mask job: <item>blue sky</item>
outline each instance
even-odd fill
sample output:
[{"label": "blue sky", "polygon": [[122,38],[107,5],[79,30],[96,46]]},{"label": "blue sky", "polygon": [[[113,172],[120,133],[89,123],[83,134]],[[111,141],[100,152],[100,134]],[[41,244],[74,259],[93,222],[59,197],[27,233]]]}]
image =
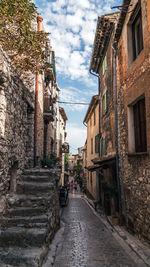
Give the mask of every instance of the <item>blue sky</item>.
[{"label": "blue sky", "polygon": [[[97,78],[93,76],[88,72],[96,28],[97,18],[104,14],[113,12],[118,10],[111,9],[112,6],[121,5],[123,1],[119,0],[34,0],[40,14],[44,19],[43,23],[46,31],[50,33],[51,45],[55,51],[57,80],[60,90],[61,88],[60,97],[60,101],[79,102],[89,103],[93,95],[97,94]],[[73,154],[77,153],[77,148],[84,145],[86,138],[86,128],[83,124],[83,120],[87,110],[88,106],[76,105],[66,105],[60,104],[65,110],[68,118],[67,125],[67,140],[70,145],[70,150]]]}]

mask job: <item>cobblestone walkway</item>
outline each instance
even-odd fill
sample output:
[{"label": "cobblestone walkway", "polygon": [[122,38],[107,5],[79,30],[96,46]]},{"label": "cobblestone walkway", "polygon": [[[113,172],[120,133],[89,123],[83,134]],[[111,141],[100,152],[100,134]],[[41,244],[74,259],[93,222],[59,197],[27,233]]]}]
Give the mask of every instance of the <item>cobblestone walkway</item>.
[{"label": "cobblestone walkway", "polygon": [[115,239],[112,234],[94,214],[87,204],[80,196],[76,194],[75,196],[71,195],[69,201],[68,206],[63,209],[62,220],[65,224],[65,228],[64,232],[63,239],[57,250],[54,265],[54,267],[116,267],[131,266],[129,267],[137,266],[130,257]]}]

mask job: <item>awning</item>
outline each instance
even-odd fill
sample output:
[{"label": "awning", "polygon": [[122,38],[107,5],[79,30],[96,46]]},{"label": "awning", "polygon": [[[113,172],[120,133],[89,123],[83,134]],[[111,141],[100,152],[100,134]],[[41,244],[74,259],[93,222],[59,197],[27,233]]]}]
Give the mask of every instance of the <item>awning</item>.
[{"label": "awning", "polygon": [[107,155],[102,157],[93,159],[92,161],[96,166],[99,165],[99,167],[105,168],[109,168],[111,165],[115,164],[116,158],[116,154],[111,155],[107,156]]},{"label": "awning", "polygon": [[100,167],[100,165],[98,164],[93,164],[95,165],[91,165],[87,167],[87,170],[90,171],[94,171]]}]

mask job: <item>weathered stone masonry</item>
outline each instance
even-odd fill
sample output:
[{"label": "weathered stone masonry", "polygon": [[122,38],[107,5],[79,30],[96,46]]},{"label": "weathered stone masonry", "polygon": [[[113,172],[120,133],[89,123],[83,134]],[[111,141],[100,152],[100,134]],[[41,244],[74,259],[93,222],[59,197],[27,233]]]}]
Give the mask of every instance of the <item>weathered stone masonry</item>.
[{"label": "weathered stone masonry", "polygon": [[[118,43],[118,121],[118,130],[119,134],[118,138],[119,144],[119,157],[120,177],[122,184],[122,195],[123,213],[126,219],[127,227],[133,232],[141,238],[143,238],[150,243],[150,164],[150,92],[150,44],[150,34],[149,29],[150,17],[150,13],[148,13],[150,3],[146,0],[142,0],[141,3],[142,20],[143,34],[143,48],[135,60],[131,61],[130,51],[128,50],[127,40],[131,42],[127,34],[128,26],[128,22],[132,13],[128,12],[124,23],[121,36]],[[142,96],[145,98],[146,120],[146,135],[147,147],[146,151],[139,153],[135,151],[131,151],[131,146],[134,143],[129,140],[129,133],[131,137],[129,114],[129,107],[138,101]],[[138,1],[131,1],[133,11]]]},{"label": "weathered stone masonry", "polygon": [[21,173],[25,166],[32,166],[33,156],[33,137],[34,117],[33,100],[32,96],[21,80],[19,78],[9,59],[2,49],[0,47],[0,212],[2,212],[4,208],[5,204],[5,198],[7,193],[11,191],[15,191],[16,183],[16,179]]}]

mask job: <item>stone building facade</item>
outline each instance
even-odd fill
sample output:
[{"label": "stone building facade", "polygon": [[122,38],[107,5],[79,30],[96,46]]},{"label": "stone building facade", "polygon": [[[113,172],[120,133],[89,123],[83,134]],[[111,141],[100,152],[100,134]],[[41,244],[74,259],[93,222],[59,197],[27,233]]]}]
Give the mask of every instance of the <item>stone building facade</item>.
[{"label": "stone building facade", "polygon": [[66,144],[66,122],[68,119],[64,109],[65,108],[59,107],[59,117],[58,121],[59,133],[59,139],[57,141],[59,144],[59,160],[61,167],[61,185],[64,186],[66,184],[67,180],[66,178],[65,180],[65,153],[69,153],[69,147],[67,142]]},{"label": "stone building facade", "polygon": [[123,8],[121,12],[116,33],[115,40],[117,55],[117,72],[118,124],[119,161],[119,174],[122,186],[122,210],[128,229],[140,237],[150,242],[150,159],[150,78],[150,2],[147,0],[136,1],[123,1]]},{"label": "stone building facade", "polygon": [[[95,176],[95,184],[93,178],[93,185],[97,193],[98,194],[94,196],[98,202],[99,201],[100,205],[104,211],[108,216],[118,216],[119,210],[119,199],[118,180],[116,166],[116,157],[115,134],[115,99],[113,77],[113,54],[112,41],[114,37],[115,29],[118,21],[119,13],[114,13],[112,14],[104,15],[98,18],[97,26],[93,48],[90,66],[90,72],[97,76],[99,84],[98,92],[99,100],[98,119],[97,117],[99,127],[98,128],[97,137],[97,142],[95,148],[97,154],[94,155],[92,159],[92,164],[90,172],[91,177]],[[87,141],[87,157],[88,155],[88,149],[89,145]],[[89,130],[91,127],[89,125]]]},{"label": "stone building facade", "polygon": [[86,167],[87,171],[86,173],[87,177],[86,178],[86,182],[87,194],[92,197],[92,198],[97,199],[99,198],[97,184],[97,179],[95,167],[93,162],[92,161],[93,159],[98,157],[98,153],[97,139],[99,135],[99,99],[98,95],[96,95],[92,97],[92,98],[89,106],[84,119],[84,125],[86,122],[87,128],[87,152],[86,157],[87,155],[86,162]]},{"label": "stone building facade", "polygon": [[5,202],[6,194],[16,189],[16,180],[19,176],[25,166],[33,166],[33,143],[34,121],[34,104],[32,95],[30,93],[18,76],[15,69],[13,67],[11,62],[3,50],[0,47],[0,212],[2,212],[5,206]]},{"label": "stone building facade", "polygon": [[[92,160],[99,171],[99,177],[102,182],[100,186],[100,201],[107,215],[119,214],[120,223],[124,223],[129,230],[140,238],[150,242],[150,167],[150,159],[149,155],[150,143],[150,104],[149,106],[150,94],[149,86],[150,80],[150,3],[148,0],[123,0],[122,7],[120,13],[105,15],[98,19],[99,23],[97,27],[90,67],[90,71],[100,79],[99,85],[100,105],[100,139],[104,137],[104,143],[100,141],[100,152],[99,157]],[[111,20],[111,16],[116,16],[115,20]],[[115,193],[116,197],[111,196]],[[107,194],[104,193],[107,188]],[[102,20],[105,20],[104,25]]]}]

